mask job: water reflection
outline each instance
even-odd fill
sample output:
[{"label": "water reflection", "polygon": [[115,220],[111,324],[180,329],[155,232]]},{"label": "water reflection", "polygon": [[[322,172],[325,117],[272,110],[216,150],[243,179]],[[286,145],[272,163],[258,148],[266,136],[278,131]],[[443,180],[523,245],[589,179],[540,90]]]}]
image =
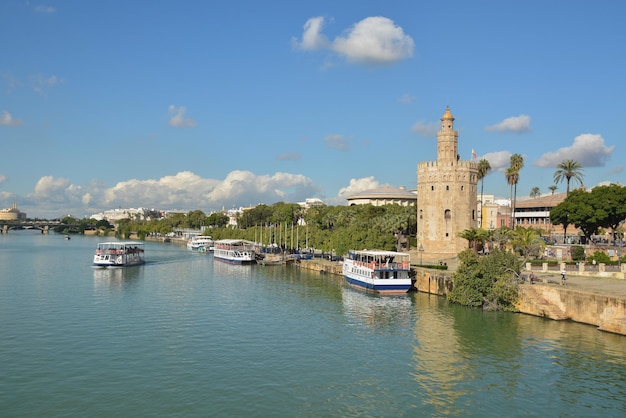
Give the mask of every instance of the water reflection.
[{"label": "water reflection", "polygon": [[132,266],[134,267],[114,268],[93,268],[93,272],[94,288],[98,289],[119,288],[127,288],[135,286],[136,282],[143,273],[143,266]]},{"label": "water reflection", "polygon": [[546,415],[575,414],[583,408],[599,408],[610,415],[625,408],[622,400],[626,394],[626,378],[623,374],[626,351],[622,336],[604,334],[587,325],[547,320],[520,314],[485,312],[450,304],[443,298],[422,295],[417,299],[414,331],[413,378],[424,394],[423,402],[433,408],[434,414],[459,416],[489,414],[490,410],[501,411],[514,405],[518,415],[535,415],[540,411]]},{"label": "water reflection", "polygon": [[216,276],[228,278],[235,278],[248,279],[252,277],[252,270],[254,266],[249,264],[245,265],[239,264],[232,264],[213,259],[213,269]]},{"label": "water reflection", "polygon": [[383,328],[391,325],[410,326],[410,320],[413,301],[412,295],[408,294],[404,295],[378,295],[357,290],[347,286],[344,286],[341,291],[341,296],[345,314],[351,321],[374,328]]}]

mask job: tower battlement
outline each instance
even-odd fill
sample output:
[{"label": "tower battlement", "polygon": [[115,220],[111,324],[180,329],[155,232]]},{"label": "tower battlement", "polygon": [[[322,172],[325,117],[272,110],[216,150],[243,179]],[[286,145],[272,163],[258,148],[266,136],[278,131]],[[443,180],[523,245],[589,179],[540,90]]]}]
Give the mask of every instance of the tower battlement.
[{"label": "tower battlement", "polygon": [[422,169],[431,167],[432,168],[446,168],[451,167],[468,168],[473,169],[477,168],[478,163],[476,161],[468,160],[459,161],[453,162],[443,162],[435,160],[433,161],[428,161],[418,162],[418,169]]}]

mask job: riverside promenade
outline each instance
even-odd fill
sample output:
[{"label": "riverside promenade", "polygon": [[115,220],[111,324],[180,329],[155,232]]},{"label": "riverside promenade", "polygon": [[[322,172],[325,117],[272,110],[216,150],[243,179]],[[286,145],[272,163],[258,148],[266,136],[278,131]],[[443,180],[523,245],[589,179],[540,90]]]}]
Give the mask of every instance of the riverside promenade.
[{"label": "riverside promenade", "polygon": [[[577,274],[577,271],[567,271],[566,285],[561,285],[560,274],[556,271],[548,271],[532,270],[538,278],[534,285],[525,280],[519,287],[519,300],[517,306],[520,313],[556,320],[569,320],[595,326],[600,330],[618,334],[626,335],[626,279]],[[452,276],[456,268],[455,263],[449,262],[447,271],[415,267],[416,273],[415,289],[421,292],[445,296],[453,287]],[[303,260],[298,264],[302,268],[318,271],[323,274],[342,275],[341,263],[322,259]],[[419,253],[410,251],[412,260],[419,260]],[[526,270],[521,273],[527,278],[530,272]]]}]

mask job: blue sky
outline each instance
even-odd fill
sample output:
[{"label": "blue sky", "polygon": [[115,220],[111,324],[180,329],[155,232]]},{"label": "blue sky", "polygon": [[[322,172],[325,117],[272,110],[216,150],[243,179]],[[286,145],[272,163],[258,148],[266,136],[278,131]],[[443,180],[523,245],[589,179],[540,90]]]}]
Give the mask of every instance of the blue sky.
[{"label": "blue sky", "polygon": [[485,179],[484,191],[500,197],[510,196],[504,173],[512,153],[524,155],[517,196],[526,197],[535,186],[548,193],[558,163],[569,158],[582,163],[586,187],[607,181],[625,184],[624,116],[626,112],[626,47],[625,2],[611,1],[352,1],[78,1],[6,1],[0,2],[0,36],[3,42],[0,70],[0,209],[15,204],[30,217],[86,216],[119,206],[206,211],[280,201],[297,202],[315,196],[330,204],[346,204],[346,195],[383,185],[416,189],[418,161],[436,160],[436,132],[447,105],[456,119],[461,159],[488,158],[493,170]]}]

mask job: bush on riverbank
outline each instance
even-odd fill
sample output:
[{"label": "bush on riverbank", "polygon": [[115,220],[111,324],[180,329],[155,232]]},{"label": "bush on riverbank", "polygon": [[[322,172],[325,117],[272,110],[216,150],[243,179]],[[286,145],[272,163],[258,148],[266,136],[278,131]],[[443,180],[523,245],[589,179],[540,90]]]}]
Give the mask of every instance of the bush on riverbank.
[{"label": "bush on riverbank", "polygon": [[452,291],[447,295],[449,301],[467,306],[481,307],[486,310],[494,310],[515,311],[515,303],[518,299],[517,278],[520,272],[521,262],[513,253],[504,250],[496,249],[487,256],[479,257],[473,250],[465,250],[459,254],[459,267],[453,275],[454,286]]}]

